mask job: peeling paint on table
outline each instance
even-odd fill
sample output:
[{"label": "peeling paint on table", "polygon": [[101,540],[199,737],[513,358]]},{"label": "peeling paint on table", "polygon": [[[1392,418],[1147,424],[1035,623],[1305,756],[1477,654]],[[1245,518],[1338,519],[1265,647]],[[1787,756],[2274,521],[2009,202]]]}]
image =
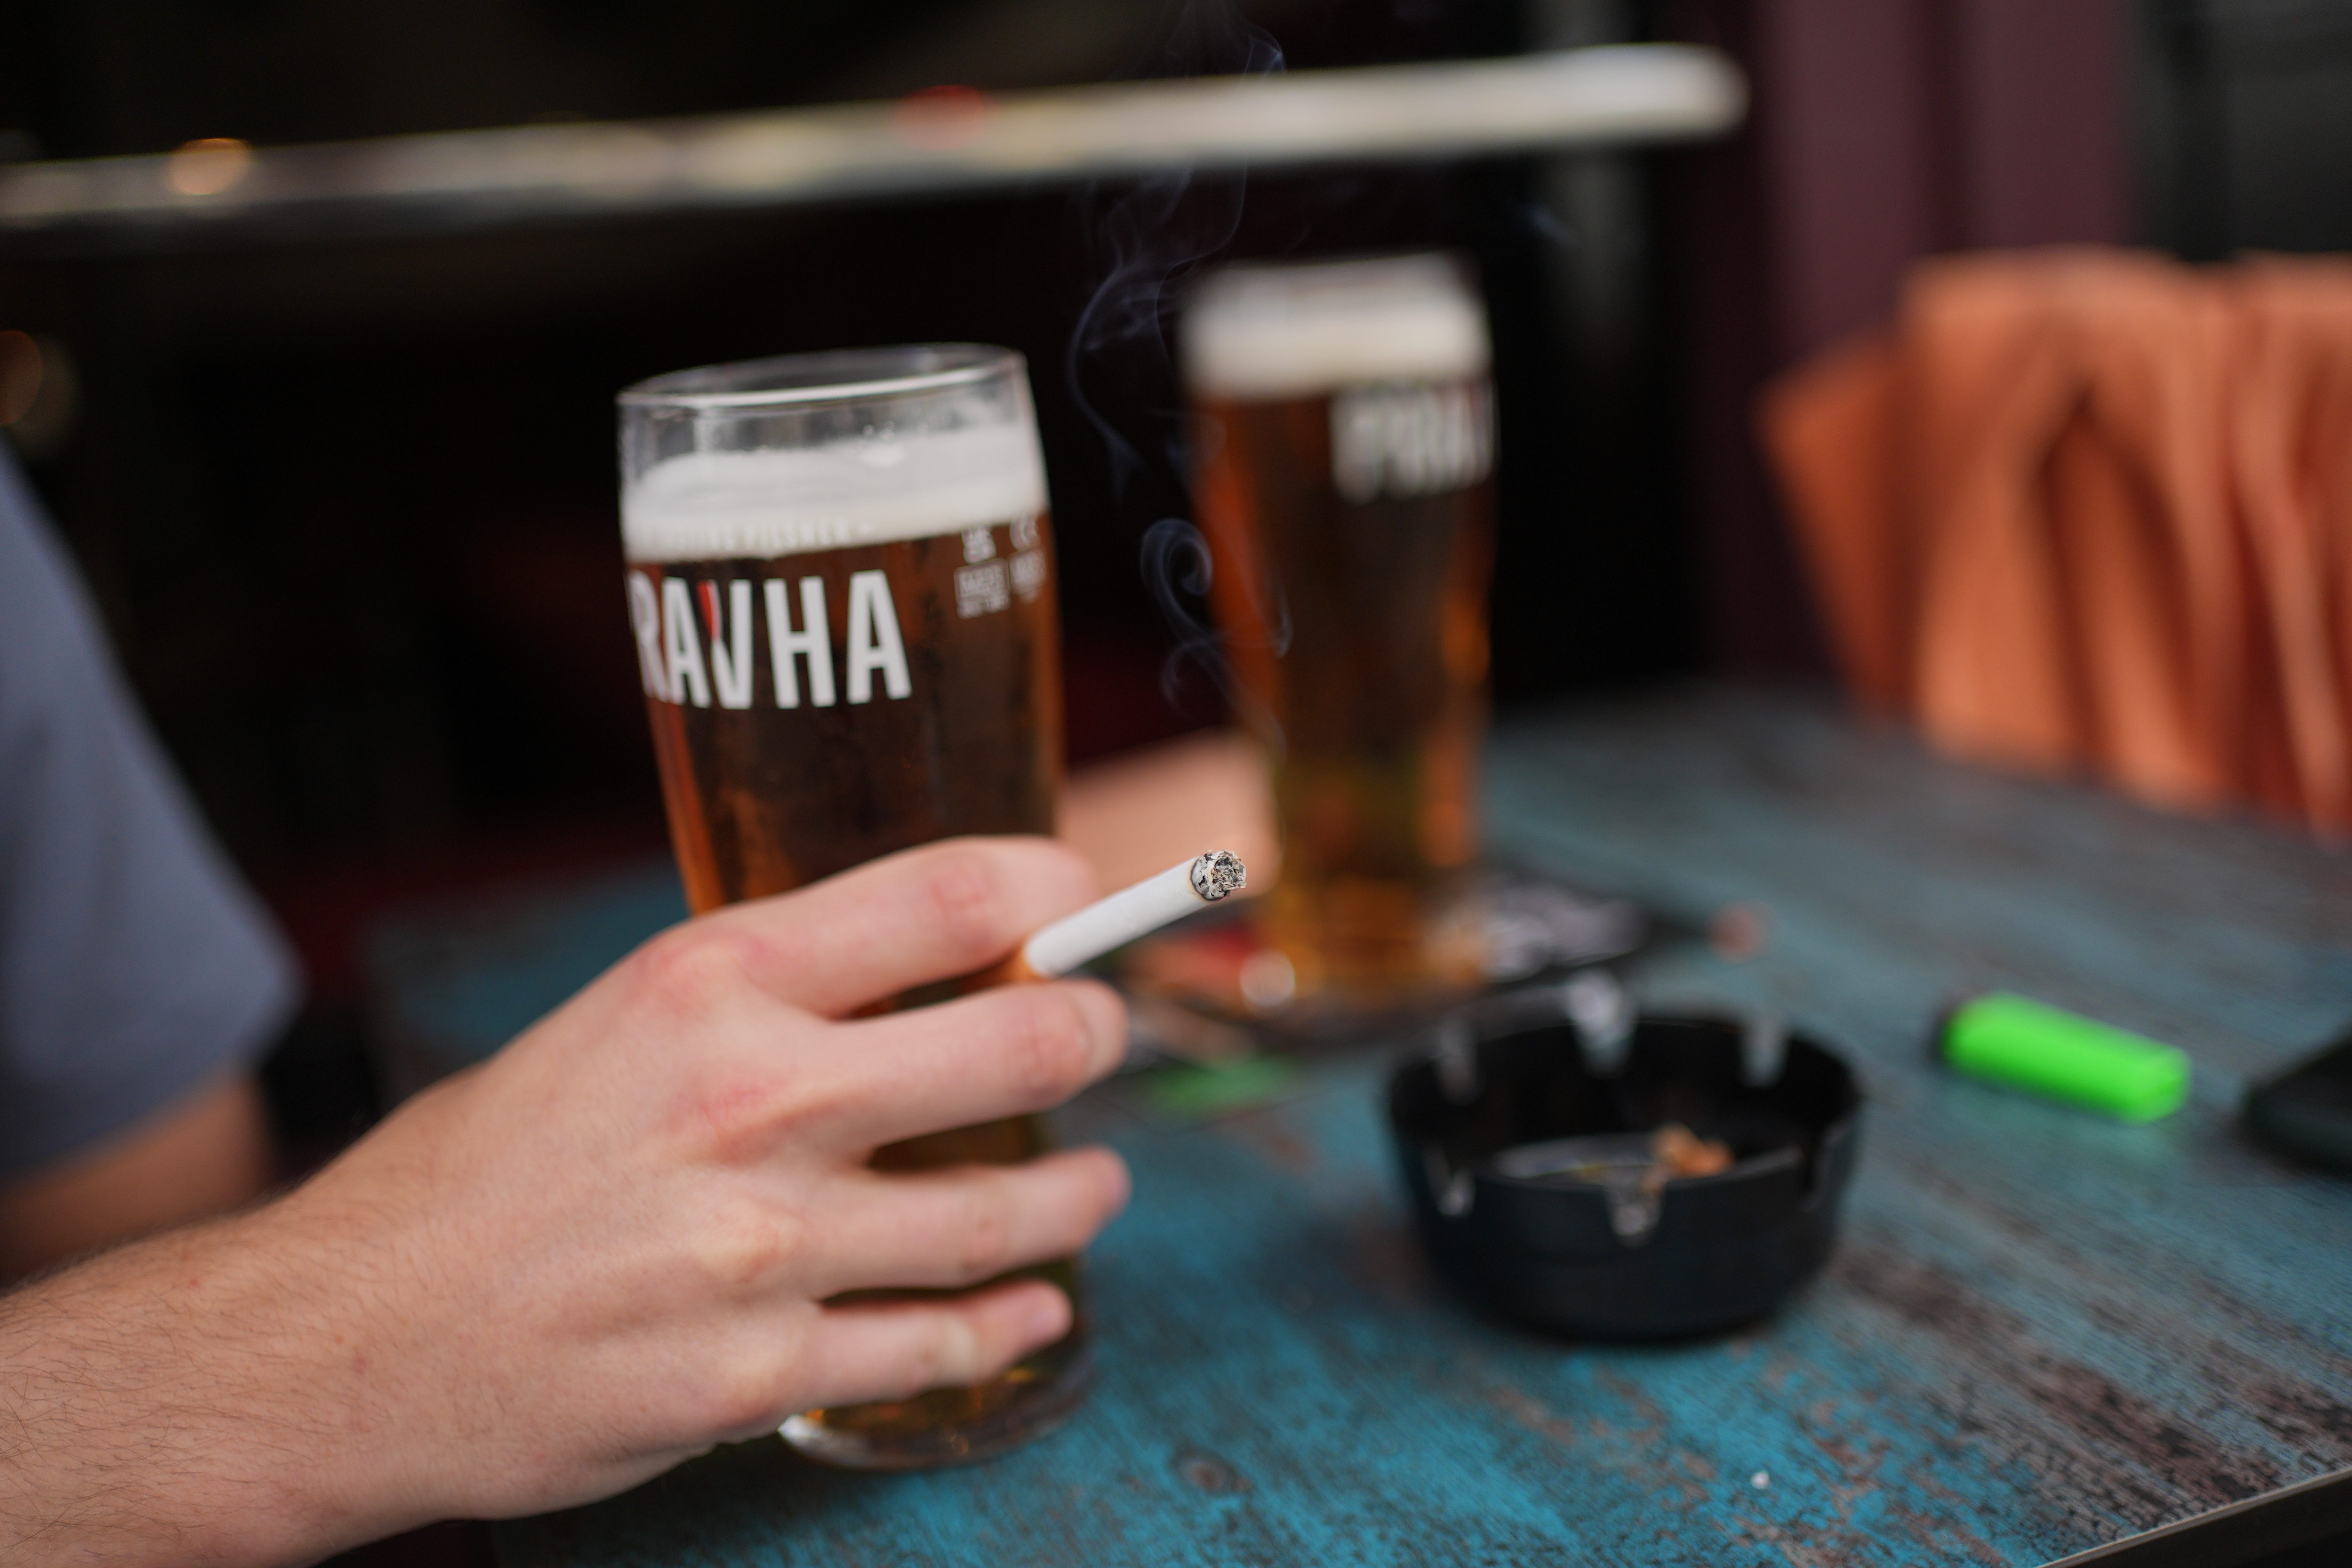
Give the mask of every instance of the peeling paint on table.
[{"label": "peeling paint on table", "polygon": [[[1134,1164],[1138,1198],[1090,1262],[1103,1373],[1092,1401],[1063,1433],[988,1466],[899,1478],[827,1472],[768,1442],[725,1449],[615,1500],[501,1529],[500,1559],[515,1568],[782,1564],[2033,1564],[2352,1465],[2352,1183],[2286,1166],[2244,1142],[2232,1125],[2241,1089],[2352,1020],[2352,858],[2255,825],[2168,818],[2092,792],[1972,773],[1795,700],[1703,691],[1633,706],[1581,709],[1501,729],[1489,753],[1493,848],[1703,926],[1724,905],[1759,906],[1767,945],[1742,963],[1691,943],[1661,952],[1637,981],[1654,1004],[1770,1010],[1847,1049],[1872,1095],[1843,1237],[1829,1271],[1773,1321],[1727,1339],[1647,1349],[1568,1344],[1485,1321],[1433,1282],[1411,1236],[1377,1110],[1380,1063],[1327,1062],[1284,1103],[1188,1130],[1145,1124],[1097,1100],[1069,1113],[1074,1131],[1114,1142]],[[2129,1128],[1938,1073],[1923,1048],[1932,1016],[1958,994],[2000,984],[2179,1045],[2198,1070],[2189,1107],[2164,1123]]]}]

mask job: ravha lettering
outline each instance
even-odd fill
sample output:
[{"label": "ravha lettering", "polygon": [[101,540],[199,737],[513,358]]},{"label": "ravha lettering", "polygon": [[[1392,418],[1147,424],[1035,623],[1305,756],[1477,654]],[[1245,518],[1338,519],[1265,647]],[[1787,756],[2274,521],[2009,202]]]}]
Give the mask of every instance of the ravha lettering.
[{"label": "ravha lettering", "polygon": [[[781,709],[802,706],[803,667],[807,703],[815,708],[832,707],[842,694],[852,706],[874,700],[877,675],[882,694],[894,701],[910,696],[911,681],[901,631],[885,571],[852,572],[847,584],[846,637],[841,650],[839,683],[824,579],[814,575],[799,579],[797,629],[785,580],[765,579],[760,605],[764,609],[774,702]],[[755,626],[752,580],[740,578],[723,583],[666,575],[657,585],[646,573],[632,571],[625,584],[645,689],[650,696],[673,703],[743,710],[753,705]]]}]

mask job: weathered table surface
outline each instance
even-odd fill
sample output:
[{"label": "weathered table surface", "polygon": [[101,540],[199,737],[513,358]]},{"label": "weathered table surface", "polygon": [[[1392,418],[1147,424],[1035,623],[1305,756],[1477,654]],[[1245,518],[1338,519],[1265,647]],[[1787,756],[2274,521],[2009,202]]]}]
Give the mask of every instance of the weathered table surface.
[{"label": "weathered table surface", "polygon": [[[2352,1019],[2352,858],[2253,826],[2169,819],[2090,792],[2021,784],[1953,768],[1800,701],[1703,692],[1505,726],[1492,746],[1489,835],[1496,849],[1698,922],[1734,901],[1763,906],[1769,943],[1738,964],[1692,942],[1642,972],[1645,998],[1769,1010],[1816,1029],[1858,1059],[1871,1097],[1842,1244],[1829,1272],[1770,1324],[1722,1341],[1645,1350],[1560,1343],[1484,1321],[1434,1287],[1410,1236],[1376,1108],[1376,1064],[1329,1067],[1297,1099],[1187,1131],[1150,1125],[1099,1105],[1075,1114],[1133,1163],[1137,1201],[1092,1256],[1103,1374],[1089,1406],[1063,1433],[992,1465],[901,1478],[826,1472],[767,1442],[725,1450],[606,1504],[503,1529],[508,1564],[2038,1563],[2352,1466],[2352,1183],[2291,1168],[2244,1144],[2231,1124],[2242,1087]],[[1940,1075],[1921,1051],[1930,1016],[1958,992],[2009,985],[2179,1044],[2197,1064],[2192,1105],[2165,1124],[2129,1129]]]}]

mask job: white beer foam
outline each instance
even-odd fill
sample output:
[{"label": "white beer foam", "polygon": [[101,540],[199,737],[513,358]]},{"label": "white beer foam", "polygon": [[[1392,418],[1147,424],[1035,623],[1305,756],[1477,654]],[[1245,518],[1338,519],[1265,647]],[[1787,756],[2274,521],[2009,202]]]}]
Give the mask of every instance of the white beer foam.
[{"label": "white beer foam", "polygon": [[1043,512],[1048,507],[1045,479],[1035,442],[1027,426],[1007,424],[786,450],[690,453],[660,463],[624,488],[622,509],[625,551],[632,561],[654,562],[734,557],[763,558],[929,537]]},{"label": "white beer foam", "polygon": [[1321,263],[1230,267],[1213,275],[1192,291],[1183,321],[1184,364],[1188,385],[1195,395],[1252,402],[1310,396],[1364,383],[1463,379],[1486,374],[1492,357],[1483,303],[1457,268],[1444,257],[1424,255]]}]

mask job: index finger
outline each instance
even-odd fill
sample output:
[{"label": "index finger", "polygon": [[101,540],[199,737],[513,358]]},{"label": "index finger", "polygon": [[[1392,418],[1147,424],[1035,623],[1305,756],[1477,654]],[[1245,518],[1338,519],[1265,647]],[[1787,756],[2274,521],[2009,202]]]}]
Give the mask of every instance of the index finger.
[{"label": "index finger", "polygon": [[973,973],[1006,957],[1035,929],[1085,904],[1097,891],[1092,872],[1076,853],[1049,838],[1007,837],[948,839],[877,859],[793,892],[743,902],[703,918],[728,927],[733,946],[752,982],[785,1002],[821,1015],[838,1017],[910,988]]}]

